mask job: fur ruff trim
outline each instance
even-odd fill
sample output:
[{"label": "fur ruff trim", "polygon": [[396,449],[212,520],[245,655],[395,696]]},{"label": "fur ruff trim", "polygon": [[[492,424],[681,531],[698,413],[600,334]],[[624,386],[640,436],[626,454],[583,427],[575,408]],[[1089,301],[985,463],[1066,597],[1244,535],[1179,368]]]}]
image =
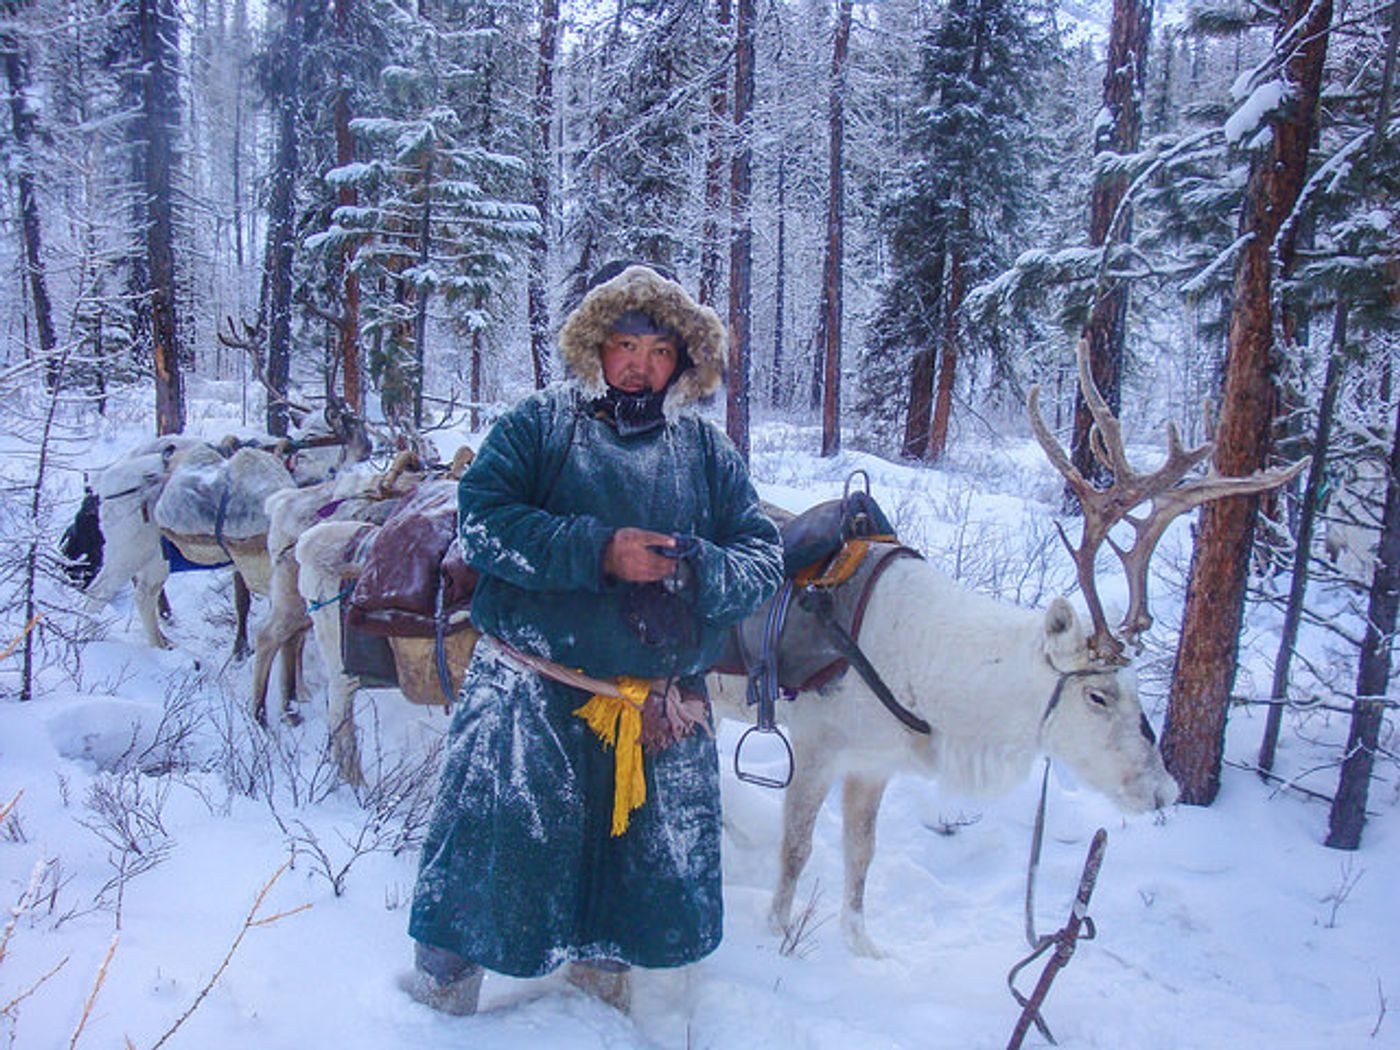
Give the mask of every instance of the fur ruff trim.
[{"label": "fur ruff trim", "polygon": [[601,396],[606,390],[602,369],[601,347],[614,322],[629,310],[646,310],[658,324],[674,328],[683,338],[693,365],[672,384],[663,406],[667,418],[671,418],[682,408],[711,396],[722,382],[728,342],[724,326],[714,309],[698,305],[679,284],[664,278],[646,266],[631,266],[612,279],[592,289],[564,323],[558,337],[561,358],[587,397]]}]

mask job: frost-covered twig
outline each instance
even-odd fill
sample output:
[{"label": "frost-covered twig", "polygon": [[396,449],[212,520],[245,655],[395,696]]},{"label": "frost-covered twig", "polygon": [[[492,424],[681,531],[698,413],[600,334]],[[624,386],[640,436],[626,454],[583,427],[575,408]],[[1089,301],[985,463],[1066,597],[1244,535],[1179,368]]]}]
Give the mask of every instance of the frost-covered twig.
[{"label": "frost-covered twig", "polygon": [[210,978],[197,994],[188,1008],[152,1046],[150,1050],[159,1050],[197,1010],[227,968],[246,934],[253,928],[272,925],[282,919],[308,909],[312,906],[309,902],[270,916],[259,918],[258,913],[266,897],[274,885],[292,863],[289,857],[273,874],[261,888],[231,945]]},{"label": "frost-covered twig", "polygon": [[24,793],[23,789],[20,789],[12,799],[2,807],[0,807],[0,825],[6,820],[19,802]]},{"label": "frost-covered twig", "polygon": [[73,1050],[77,1043],[90,1017],[94,1004],[102,986],[105,982],[108,968],[117,948],[119,941],[119,935],[114,935],[110,943],[106,954],[95,976],[93,984],[85,1001],[82,1013],[69,1042],[69,1050]]},{"label": "frost-covered twig", "polygon": [[804,958],[815,949],[814,934],[826,922],[827,918],[816,919],[816,915],[821,898],[820,884],[814,884],[806,902],[793,920],[785,927],[779,949],[779,953],[786,957]]},{"label": "frost-covered twig", "polygon": [[1323,898],[1324,903],[1330,902],[1332,906],[1325,928],[1332,929],[1336,927],[1338,912],[1365,873],[1365,869],[1356,870],[1353,858],[1349,857],[1341,863],[1340,881],[1336,888]]}]

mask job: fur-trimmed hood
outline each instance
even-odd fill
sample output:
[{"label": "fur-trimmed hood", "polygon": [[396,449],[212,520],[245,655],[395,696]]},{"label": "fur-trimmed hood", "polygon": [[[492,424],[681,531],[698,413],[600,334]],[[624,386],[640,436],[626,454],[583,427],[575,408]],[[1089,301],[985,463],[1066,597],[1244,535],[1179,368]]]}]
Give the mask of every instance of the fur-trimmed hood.
[{"label": "fur-trimmed hood", "polygon": [[601,347],[616,320],[631,309],[645,311],[661,326],[674,328],[681,335],[693,364],[674,381],[666,395],[663,409],[669,419],[680,409],[712,395],[721,385],[729,340],[722,322],[714,309],[697,304],[679,284],[664,277],[645,265],[631,265],[613,278],[591,289],[565,322],[559,334],[560,357],[587,396],[597,397],[606,392],[601,359]]}]

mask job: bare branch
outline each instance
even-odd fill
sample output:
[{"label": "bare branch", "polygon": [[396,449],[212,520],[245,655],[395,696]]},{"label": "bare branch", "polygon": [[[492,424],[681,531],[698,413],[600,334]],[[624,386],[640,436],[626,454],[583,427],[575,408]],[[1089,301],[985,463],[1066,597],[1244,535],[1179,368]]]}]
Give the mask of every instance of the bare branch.
[{"label": "bare branch", "polygon": [[243,350],[248,356],[255,378],[274,402],[284,404],[291,410],[304,416],[314,411],[311,407],[292,401],[285,392],[277,390],[266,376],[262,354],[263,334],[260,327],[242,322],[244,332],[241,336],[236,332],[233,317],[226,316],[227,331],[220,329],[217,333],[218,342],[231,349]]}]

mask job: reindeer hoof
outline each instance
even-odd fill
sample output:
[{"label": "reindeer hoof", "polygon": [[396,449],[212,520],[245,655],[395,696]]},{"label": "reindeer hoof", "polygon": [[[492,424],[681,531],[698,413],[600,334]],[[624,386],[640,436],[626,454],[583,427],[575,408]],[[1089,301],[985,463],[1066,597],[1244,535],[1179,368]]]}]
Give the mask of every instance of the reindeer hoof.
[{"label": "reindeer hoof", "polygon": [[282,719],[285,724],[295,727],[300,726],[304,720],[303,716],[294,708],[285,708],[282,713]]},{"label": "reindeer hoof", "polygon": [[865,929],[863,919],[843,919],[842,923],[844,938],[850,951],[856,955],[873,959],[882,959],[887,957],[886,953],[868,936]]}]

